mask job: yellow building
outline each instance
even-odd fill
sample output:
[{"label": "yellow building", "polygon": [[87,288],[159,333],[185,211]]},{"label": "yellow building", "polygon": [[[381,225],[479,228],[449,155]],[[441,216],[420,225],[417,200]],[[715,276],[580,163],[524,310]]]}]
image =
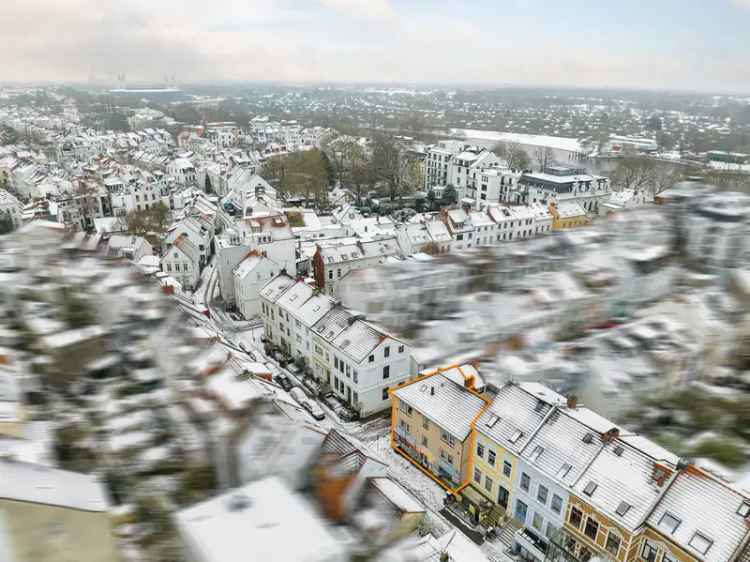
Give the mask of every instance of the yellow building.
[{"label": "yellow building", "polygon": [[[465,491],[462,498],[470,510],[477,510],[487,525],[496,525],[498,517],[509,511],[514,501],[514,484],[517,480],[520,453],[542,423],[554,404],[565,404],[565,398],[537,383],[511,384],[501,387],[489,406],[475,423],[476,445],[474,452],[474,469],[470,488]],[[481,510],[481,504],[472,498],[472,492],[474,497],[478,494],[492,503],[493,508]]]},{"label": "yellow building", "polygon": [[572,201],[563,201],[558,203],[552,202],[549,206],[549,210],[552,216],[552,227],[554,231],[573,228],[588,225],[590,221],[585,211],[581,205]]},{"label": "yellow building", "polygon": [[18,562],[114,562],[120,560],[112,533],[107,501],[102,486],[94,476],[66,471],[32,464],[5,460],[0,462],[0,538],[0,560]]},{"label": "yellow building", "polygon": [[474,389],[479,377],[476,371],[470,364],[439,369],[389,392],[392,402],[392,447],[450,491],[458,492],[467,482],[472,472],[471,466],[474,443],[472,438],[472,423],[487,406],[485,398]]}]

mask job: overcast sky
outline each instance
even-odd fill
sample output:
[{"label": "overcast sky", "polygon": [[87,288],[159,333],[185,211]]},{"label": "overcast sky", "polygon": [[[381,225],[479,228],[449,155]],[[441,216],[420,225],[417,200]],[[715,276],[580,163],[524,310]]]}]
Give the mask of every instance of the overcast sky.
[{"label": "overcast sky", "polygon": [[159,81],[167,72],[181,82],[218,79],[245,80],[421,82],[544,85],[735,91],[750,91],[750,0],[231,0],[0,0],[0,21],[4,22],[0,52],[0,80],[87,80],[89,76],[125,73],[129,81]]}]

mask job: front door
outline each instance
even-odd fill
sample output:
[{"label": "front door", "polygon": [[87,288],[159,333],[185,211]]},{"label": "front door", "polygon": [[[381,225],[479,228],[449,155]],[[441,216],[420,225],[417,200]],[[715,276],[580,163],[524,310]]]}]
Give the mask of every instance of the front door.
[{"label": "front door", "polygon": [[516,508],[515,513],[515,518],[523,525],[525,525],[525,521],[528,507],[523,501],[517,500]]},{"label": "front door", "polygon": [[499,486],[498,499],[498,504],[502,506],[506,510],[508,506],[509,494],[508,490],[501,486]]}]

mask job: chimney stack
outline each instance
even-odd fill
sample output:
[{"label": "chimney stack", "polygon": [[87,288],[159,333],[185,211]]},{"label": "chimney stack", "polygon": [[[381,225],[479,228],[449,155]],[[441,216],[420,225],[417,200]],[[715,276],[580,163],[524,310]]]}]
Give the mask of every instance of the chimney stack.
[{"label": "chimney stack", "polygon": [[577,407],[578,403],[578,398],[576,395],[572,394],[567,397],[567,407],[570,409],[574,409]]}]

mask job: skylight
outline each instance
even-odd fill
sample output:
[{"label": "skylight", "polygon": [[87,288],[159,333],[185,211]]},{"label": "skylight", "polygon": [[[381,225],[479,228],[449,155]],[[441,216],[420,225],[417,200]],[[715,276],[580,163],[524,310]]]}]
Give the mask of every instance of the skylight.
[{"label": "skylight", "polygon": [[668,512],[665,512],[659,522],[658,526],[662,529],[667,531],[672,534],[674,533],[682,521]]},{"label": "skylight", "polygon": [[702,554],[706,554],[712,545],[713,541],[704,535],[698,532],[696,532],[691,539],[688,544],[697,551]]},{"label": "skylight", "polygon": [[616,511],[617,515],[624,517],[631,507],[631,505],[626,502],[622,501],[618,506],[618,507]]},{"label": "skylight", "polygon": [[747,518],[750,514],[750,502],[743,502],[738,509],[737,512],[740,516]]},{"label": "skylight", "polygon": [[558,471],[557,475],[561,478],[565,478],[569,473],[572,467],[572,465],[568,463],[564,463]]},{"label": "skylight", "polygon": [[593,439],[593,434],[589,432],[584,435],[582,439],[583,442],[588,444],[592,443]]},{"label": "skylight", "polygon": [[496,424],[500,419],[500,417],[495,414],[493,414],[488,420],[485,425],[490,428],[494,427]]},{"label": "skylight", "polygon": [[591,481],[589,481],[589,482],[586,486],[583,491],[587,496],[591,497],[597,488],[598,486],[595,482]]},{"label": "skylight", "polygon": [[536,446],[532,453],[530,457],[532,461],[537,461],[543,452],[544,448],[540,446]]},{"label": "skylight", "polygon": [[522,431],[518,430],[517,429],[511,437],[510,440],[511,443],[515,443],[522,437],[523,433]]}]

